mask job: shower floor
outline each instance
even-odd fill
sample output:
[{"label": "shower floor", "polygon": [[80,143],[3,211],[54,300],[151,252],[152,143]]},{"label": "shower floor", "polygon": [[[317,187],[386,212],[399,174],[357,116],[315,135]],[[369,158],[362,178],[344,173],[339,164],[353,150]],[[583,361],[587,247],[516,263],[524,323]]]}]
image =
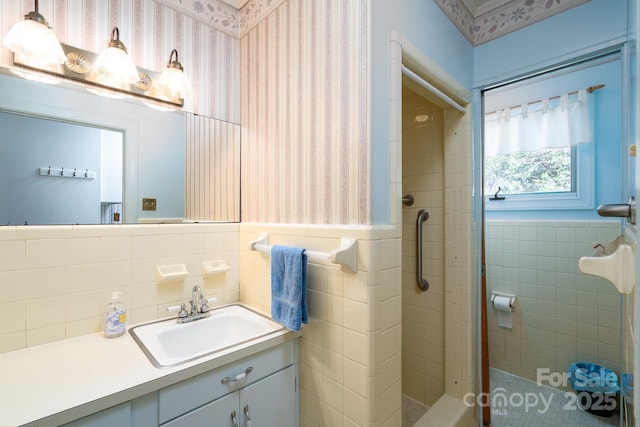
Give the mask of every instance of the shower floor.
[{"label": "shower floor", "polygon": [[[500,407],[492,407],[491,427],[527,427],[531,426],[542,427],[554,427],[558,426],[569,427],[592,427],[615,426],[619,425],[619,416],[617,412],[611,417],[600,417],[574,407],[575,400],[565,396],[565,392],[544,385],[540,386],[533,382],[490,367],[490,381],[493,398],[498,394],[507,398],[507,404]],[[536,406],[530,405],[528,409],[525,404],[527,397],[533,404],[535,395],[542,402]],[[542,403],[543,398],[548,404]],[[496,392],[499,387],[503,389]],[[521,395],[524,399],[520,400]]]},{"label": "shower floor", "polygon": [[402,397],[402,427],[411,427],[425,414],[428,409],[428,407],[407,396],[403,394]]}]

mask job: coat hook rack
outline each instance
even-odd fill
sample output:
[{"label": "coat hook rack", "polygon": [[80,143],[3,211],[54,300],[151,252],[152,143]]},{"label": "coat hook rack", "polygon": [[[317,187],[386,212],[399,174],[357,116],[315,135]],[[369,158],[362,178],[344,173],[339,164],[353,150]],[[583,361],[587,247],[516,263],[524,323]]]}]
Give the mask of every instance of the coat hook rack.
[{"label": "coat hook rack", "polygon": [[85,168],[85,173],[77,173],[77,168],[69,168],[65,169],[64,167],[58,168],[53,168],[50,166],[46,167],[42,167],[38,169],[39,176],[60,177],[68,178],[85,179],[95,179],[96,175],[95,171],[91,171],[87,168]]}]

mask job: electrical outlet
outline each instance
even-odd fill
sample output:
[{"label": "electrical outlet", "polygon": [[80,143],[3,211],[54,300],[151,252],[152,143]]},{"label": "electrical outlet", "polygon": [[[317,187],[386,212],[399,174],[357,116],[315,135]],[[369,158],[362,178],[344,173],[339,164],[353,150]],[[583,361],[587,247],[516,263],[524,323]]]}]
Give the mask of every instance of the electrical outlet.
[{"label": "electrical outlet", "polygon": [[143,198],[142,201],[142,210],[155,211],[156,209],[156,199],[154,198]]}]

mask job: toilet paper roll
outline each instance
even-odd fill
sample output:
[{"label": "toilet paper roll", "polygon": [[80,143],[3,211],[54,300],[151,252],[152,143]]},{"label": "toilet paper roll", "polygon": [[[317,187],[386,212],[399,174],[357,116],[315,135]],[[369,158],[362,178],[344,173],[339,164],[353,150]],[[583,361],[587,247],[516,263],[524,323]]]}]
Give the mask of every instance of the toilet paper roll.
[{"label": "toilet paper roll", "polygon": [[512,314],[511,299],[507,297],[499,296],[496,295],[493,300],[493,304],[498,314],[498,326],[508,328],[512,328]]}]

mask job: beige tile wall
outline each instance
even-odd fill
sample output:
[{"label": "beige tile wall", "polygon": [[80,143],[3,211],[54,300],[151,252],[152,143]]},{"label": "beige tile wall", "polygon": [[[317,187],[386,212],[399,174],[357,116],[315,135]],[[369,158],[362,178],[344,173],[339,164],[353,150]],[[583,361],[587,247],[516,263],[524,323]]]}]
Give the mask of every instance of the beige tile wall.
[{"label": "beige tile wall", "polygon": [[270,233],[270,244],[283,244],[304,247],[312,250],[329,251],[338,248],[341,237],[358,238],[358,260],[357,273],[342,272],[337,265],[309,258],[308,283],[309,324],[303,327],[300,348],[300,426],[380,426],[391,427],[401,425],[400,390],[401,293],[400,276],[400,228],[389,226],[324,226],[257,224],[244,223],[240,225],[241,300],[270,312],[270,260],[264,253],[249,251],[249,242],[256,239],[262,231]]},{"label": "beige tile wall", "polygon": [[461,400],[466,393],[474,391],[474,365],[473,331],[472,326],[475,320],[472,316],[472,301],[475,301],[477,278],[476,267],[477,252],[473,251],[474,230],[472,201],[473,178],[471,107],[469,104],[464,114],[451,109],[445,110],[444,117],[444,171],[445,229],[444,233],[445,305],[445,393]]},{"label": "beige tile wall", "polygon": [[[218,304],[237,301],[239,297],[238,269],[239,265],[237,242],[238,224],[190,224],[180,225],[37,226],[0,228],[0,352],[8,351],[85,334],[101,331],[104,310],[114,290],[124,292],[122,298],[127,306],[127,321],[129,325],[168,316],[165,307],[187,301],[194,285],[201,285],[208,297],[218,297]],[[156,280],[157,266],[185,263],[190,275],[184,280],[158,284]],[[202,261],[225,260],[232,269],[224,275],[203,277]]]},{"label": "beige tile wall", "polygon": [[[413,206],[403,208],[402,279],[403,290],[402,322],[402,392],[412,398],[429,406],[433,405],[444,392],[445,359],[444,336],[444,281],[444,142],[444,114],[442,110],[407,88],[403,87],[402,183],[404,194],[410,193],[416,198]],[[419,209],[427,209],[430,218],[423,225],[423,277],[428,280],[430,287],[425,293],[416,286],[416,220]],[[431,118],[424,123],[416,122],[414,117],[424,113]]]},{"label": "beige tile wall", "polygon": [[[474,379],[473,314],[472,297],[475,293],[477,278],[475,274],[474,261],[477,255],[473,245],[476,228],[473,223],[472,198],[473,175],[471,109],[469,104],[464,114],[452,109],[444,110],[443,149],[443,168],[444,230],[443,234],[444,244],[443,268],[444,272],[444,361],[444,393],[461,400],[465,393],[474,391]],[[402,224],[402,206],[400,202],[402,195],[402,62],[406,52],[415,54],[416,50],[408,41],[397,35],[389,44],[389,71],[392,83],[389,95],[389,105],[391,114],[390,139],[390,191],[391,223]],[[448,75],[435,70],[428,70],[442,78],[451,79]]]},{"label": "beige tile wall", "polygon": [[618,371],[620,360],[620,297],[614,286],[606,280],[579,272],[578,263],[580,256],[591,256],[593,243],[613,240],[620,232],[619,221],[504,221],[488,220],[487,225],[486,253],[488,297],[493,290],[517,295],[512,330],[497,326],[497,314],[488,299],[489,341],[490,366],[536,381],[536,368],[548,368],[553,372],[565,372],[572,362],[581,361],[597,363]]}]

